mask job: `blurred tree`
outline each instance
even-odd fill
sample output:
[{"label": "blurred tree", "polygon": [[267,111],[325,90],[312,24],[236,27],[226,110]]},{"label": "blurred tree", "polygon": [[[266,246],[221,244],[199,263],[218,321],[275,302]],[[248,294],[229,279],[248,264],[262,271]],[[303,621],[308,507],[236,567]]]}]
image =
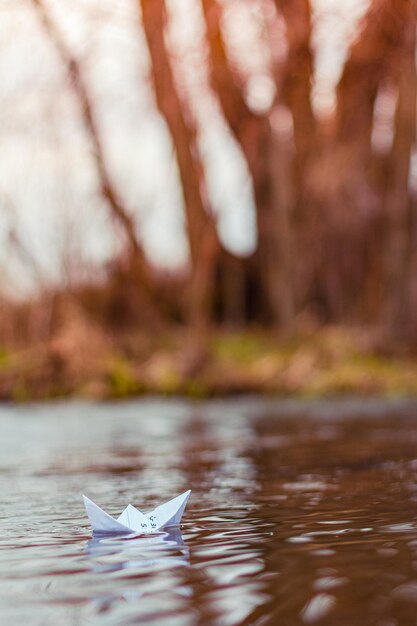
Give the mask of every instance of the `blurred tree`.
[{"label": "blurred tree", "polygon": [[259,304],[263,312],[260,317],[265,320],[269,318],[284,328],[288,328],[291,324],[294,312],[293,296],[291,282],[291,248],[289,226],[288,207],[279,202],[276,191],[281,192],[273,185],[272,160],[277,168],[282,162],[276,158],[273,133],[268,115],[254,113],[248,106],[243,95],[243,87],[236,72],[232,68],[228,58],[221,28],[222,9],[217,0],[202,0],[210,52],[209,64],[212,87],[218,97],[224,116],[246,159],[252,178],[257,215],[258,244],[250,268],[254,275],[259,288]]},{"label": "blurred tree", "polygon": [[312,149],[316,142],[316,122],[312,107],[311,96],[313,73],[313,58],[311,48],[311,38],[312,26],[309,0],[274,0],[277,9],[282,15],[285,21],[288,50],[285,65],[281,70],[283,75],[277,77],[277,81],[280,86],[280,101],[289,108],[292,114],[296,152],[297,172],[299,181],[305,169],[307,161]]},{"label": "blurred tree", "polygon": [[[416,267],[415,239],[413,233],[415,226],[414,204],[410,194],[411,159],[413,146],[416,140],[416,110],[417,92],[415,59],[416,55],[416,6],[410,1],[404,5],[403,25],[400,36],[400,44],[391,63],[400,64],[401,72],[395,76],[398,90],[394,139],[388,162],[389,166],[385,200],[383,209],[387,220],[386,235],[384,241],[384,286],[383,319],[388,335],[401,340],[417,339],[417,332],[415,317],[415,294],[411,295],[410,291],[414,288],[410,278]],[[412,270],[409,262],[413,264]]]},{"label": "blurred tree", "polygon": [[114,185],[107,167],[98,123],[95,116],[93,103],[89,93],[88,86],[80,63],[72,53],[58,29],[51,18],[43,0],[31,0],[50,40],[53,44],[66,71],[70,85],[76,95],[85,129],[92,147],[92,154],[99,180],[100,192],[109,208],[112,217],[122,229],[128,243],[129,253],[129,262],[136,286],[139,291],[142,302],[142,313],[148,323],[155,324],[160,318],[159,310],[155,305],[154,286],[149,266],[137,234],[137,227],[127,208],[123,204],[121,198]]},{"label": "blurred tree", "polygon": [[[263,323],[288,332],[302,313],[311,313],[322,323],[371,323],[384,330],[386,338],[404,342],[417,341],[417,325],[413,319],[417,298],[417,220],[415,191],[411,186],[416,136],[416,0],[372,0],[346,58],[335,93],[335,108],[324,118],[317,114],[313,106],[315,51],[312,46],[313,24],[309,0],[265,0],[255,6],[272,17],[269,25],[286,41],[286,52],[281,62],[267,69],[274,82],[272,103],[261,112],[253,106],[241,66],[233,62],[233,51],[224,22],[225,4],[219,0],[201,0],[203,31],[199,45],[205,50],[208,75],[200,98],[216,98],[224,123],[242,151],[251,179],[256,211],[257,243],[255,252],[248,259],[232,255],[221,246],[206,182],[192,97],[176,78],[175,56],[166,44],[167,17],[165,0],[132,0],[141,13],[143,29],[150,56],[150,74],[157,108],[166,123],[174,149],[184,201],[186,233],[190,255],[188,276],[173,279],[172,300],[184,305],[177,285],[184,286],[187,295],[181,318],[188,325],[190,341],[189,366],[192,371],[204,355],[210,323],[217,322]],[[85,72],[49,14],[43,0],[31,0],[69,76],[92,148],[102,195],[128,243],[136,284],[147,306],[149,325],[158,317],[176,318],[165,306],[155,275],[144,254],[135,223],[114,186],[106,161],[99,128]],[[379,98],[388,88],[396,98],[396,110],[391,123],[393,140],[383,154],[376,149],[374,139]]]},{"label": "blurred tree", "polygon": [[204,183],[204,173],[199,154],[195,129],[190,115],[186,116],[174,79],[164,38],[166,19],[166,9],[164,0],[141,0],[142,21],[151,59],[152,77],[157,105],[167,124],[171,135],[177,160],[184,199],[187,232],[191,261],[191,279],[186,318],[190,328],[191,340],[187,357],[190,361],[186,366],[193,369],[203,356],[208,324],[211,320],[216,264],[219,258],[220,246],[212,212],[208,202],[207,195],[203,195]]},{"label": "blurred tree", "polygon": [[[309,262],[303,269],[307,276],[306,302],[314,303],[322,321],[346,322],[369,319],[375,322],[380,318],[382,295],[383,290],[392,304],[397,299],[391,287],[386,286],[386,270],[382,269],[387,252],[386,229],[393,231],[387,221],[386,206],[388,190],[386,178],[387,165],[375,156],[371,142],[376,101],[379,92],[401,67],[407,66],[405,49],[403,42],[415,8],[414,0],[374,0],[362,23],[362,27],[350,50],[336,90],[336,112],[326,132],[314,139],[315,154],[306,167],[303,199],[308,206],[305,248]],[[401,185],[403,194],[409,199],[409,189],[403,172]],[[409,142],[415,143],[411,120]],[[390,206],[399,220],[398,207],[394,210],[391,194]],[[411,73],[416,71],[409,66],[409,84],[413,84]],[[398,264],[393,274],[398,278]],[[398,198],[398,185],[394,195]],[[396,148],[395,161],[399,155]]]}]

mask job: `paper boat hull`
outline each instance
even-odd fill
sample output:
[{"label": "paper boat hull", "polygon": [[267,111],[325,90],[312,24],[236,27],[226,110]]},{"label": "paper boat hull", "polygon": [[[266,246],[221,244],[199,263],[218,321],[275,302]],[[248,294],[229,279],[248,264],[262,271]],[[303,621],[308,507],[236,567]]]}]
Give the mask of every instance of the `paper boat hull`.
[{"label": "paper boat hull", "polygon": [[164,504],[147,514],[142,513],[132,505],[128,505],[122,513],[117,519],[112,517],[87,497],[83,496],[85,508],[94,533],[101,534],[132,534],[157,532],[162,529],[179,525],[191,491],[189,490]]}]

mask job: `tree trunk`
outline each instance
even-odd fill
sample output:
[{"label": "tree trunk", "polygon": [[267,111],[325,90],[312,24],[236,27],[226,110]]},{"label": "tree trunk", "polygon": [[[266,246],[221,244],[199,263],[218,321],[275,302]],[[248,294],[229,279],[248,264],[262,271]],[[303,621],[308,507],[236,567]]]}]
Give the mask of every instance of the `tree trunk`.
[{"label": "tree trunk", "polygon": [[264,319],[269,317],[283,328],[288,328],[291,324],[293,316],[293,298],[288,261],[290,260],[288,230],[281,229],[282,221],[289,218],[281,214],[284,209],[277,200],[270,167],[274,151],[272,131],[268,116],[254,114],[247,105],[243,96],[243,90],[236,75],[230,67],[221,30],[221,8],[217,0],[202,0],[210,54],[209,67],[212,87],[218,98],[222,111],[231,131],[241,147],[252,178],[256,209],[258,240],[257,250],[253,260],[261,289],[261,315]]},{"label": "tree trunk", "polygon": [[[378,273],[383,254],[375,245],[375,233],[379,231],[383,214],[381,189],[373,185],[370,174],[371,140],[375,102],[380,86],[393,72],[397,52],[401,49],[402,39],[414,0],[374,0],[364,20],[360,34],[350,51],[337,88],[337,104],[333,133],[318,158],[310,163],[307,179],[307,194],[310,198],[310,222],[307,229],[309,240],[306,244],[307,256],[311,259],[309,276],[306,280],[312,300],[320,301],[324,320],[334,322],[349,321],[359,307],[366,285],[375,283],[370,276],[371,271]],[[378,302],[374,302],[374,316],[378,310]]]},{"label": "tree trunk", "polygon": [[[395,71],[395,54],[401,47],[405,27],[410,17],[414,0],[374,0],[365,18],[361,34],[352,47],[337,88],[336,135],[336,140],[346,154],[346,166],[360,171],[366,164],[369,155],[374,107],[379,87],[384,79]],[[345,176],[351,176],[348,168]]]},{"label": "tree trunk", "polygon": [[276,9],[283,15],[286,26],[286,36],[288,47],[287,57],[284,69],[279,96],[280,102],[287,106],[292,113],[296,152],[297,180],[302,180],[305,167],[315,139],[316,127],[316,122],[311,103],[311,88],[313,69],[313,61],[310,44],[312,27],[311,20],[311,12],[309,0],[275,0]]},{"label": "tree trunk", "polygon": [[184,198],[187,232],[190,249],[192,272],[188,319],[190,325],[192,361],[199,361],[207,336],[207,328],[211,319],[215,270],[220,250],[220,246],[214,221],[208,207],[203,199],[202,190],[203,167],[199,159],[196,132],[192,122],[185,118],[181,101],[177,91],[164,38],[166,11],[164,0],[140,0],[144,30],[150,54],[155,95],[158,108],[165,119],[171,135],[177,159]]},{"label": "tree trunk", "polygon": [[415,325],[415,310],[407,311],[407,293],[410,286],[406,272],[410,253],[411,199],[409,189],[410,164],[412,149],[416,141],[416,105],[417,93],[415,60],[416,44],[416,27],[415,10],[413,16],[407,21],[401,54],[401,72],[398,78],[398,98],[395,122],[395,135],[390,160],[387,191],[385,201],[385,211],[388,229],[385,250],[385,274],[383,320],[388,334],[395,339],[401,339],[415,333],[415,329],[409,327]]}]

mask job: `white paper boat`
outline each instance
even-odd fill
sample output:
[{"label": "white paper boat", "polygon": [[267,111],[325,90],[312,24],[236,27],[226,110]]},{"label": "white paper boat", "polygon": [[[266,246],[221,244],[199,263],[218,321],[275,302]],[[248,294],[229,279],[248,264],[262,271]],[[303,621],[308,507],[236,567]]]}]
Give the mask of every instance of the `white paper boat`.
[{"label": "white paper boat", "polygon": [[189,497],[192,490],[188,490],[175,498],[159,506],[149,513],[144,514],[130,504],[125,509],[117,519],[112,517],[87,497],[83,495],[85,508],[94,533],[106,534],[125,533],[148,533],[157,532],[163,528],[173,526],[179,525]]}]

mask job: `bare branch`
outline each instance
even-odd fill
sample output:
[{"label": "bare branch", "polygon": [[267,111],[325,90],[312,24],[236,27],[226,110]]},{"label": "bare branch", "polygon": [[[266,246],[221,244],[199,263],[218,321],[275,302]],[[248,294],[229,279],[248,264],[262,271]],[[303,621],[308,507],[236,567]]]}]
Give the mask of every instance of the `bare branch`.
[{"label": "bare branch", "polygon": [[71,85],[76,95],[81,109],[82,119],[93,149],[93,156],[99,178],[100,190],[108,205],[112,216],[122,227],[129,245],[134,261],[136,274],[143,286],[149,287],[149,268],[136,233],[136,226],[132,217],[123,205],[111,179],[105,160],[104,151],[97,122],[95,117],[94,110],[80,63],[72,54],[64,39],[50,17],[43,0],[31,0],[34,7],[69,76]]}]

